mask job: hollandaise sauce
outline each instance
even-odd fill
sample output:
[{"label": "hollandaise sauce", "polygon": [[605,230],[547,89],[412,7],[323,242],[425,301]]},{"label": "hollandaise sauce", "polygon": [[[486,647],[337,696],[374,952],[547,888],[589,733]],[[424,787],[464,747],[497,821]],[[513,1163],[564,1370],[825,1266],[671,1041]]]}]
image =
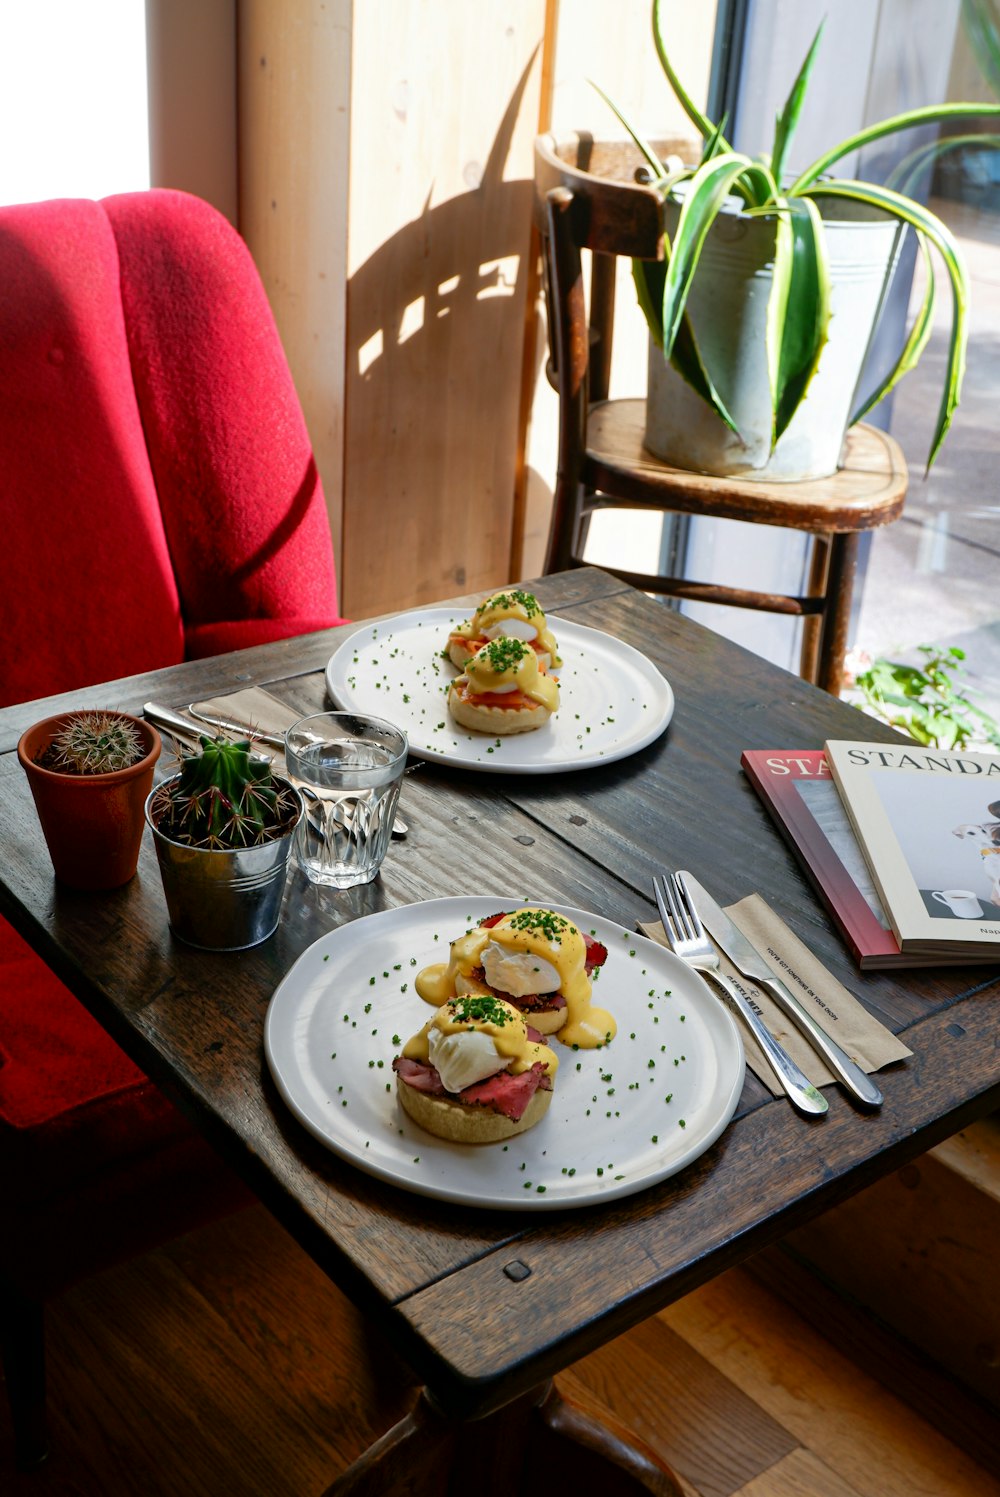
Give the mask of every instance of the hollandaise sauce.
[{"label": "hollandaise sauce", "polygon": [[423,1000],[438,1007],[456,994],[456,980],[475,981],[472,974],[484,966],[484,954],[493,942],[512,957],[522,956],[525,975],[521,993],[510,990],[514,997],[523,997],[540,989],[532,983],[537,961],[546,964],[558,974],[560,992],[566,1003],[567,1017],[556,1037],[563,1043],[587,1049],[599,1047],[615,1036],[617,1026],[611,1014],[591,1004],[592,986],[586,971],[586,942],[577,927],[566,918],[547,910],[527,906],[511,913],[490,927],[478,927],[451,943],[449,962],[425,967],[416,976],[415,989]]},{"label": "hollandaise sauce", "polygon": [[472,617],[454,629],[454,635],[468,641],[484,640],[504,636],[517,637],[530,643],[533,649],[539,653],[548,655],[552,666],[560,665],[555,639],[548,627],[546,617],[534,595],[520,589],[510,589],[493,594],[481,603]]},{"label": "hollandaise sauce", "polygon": [[[490,642],[476,653],[465,665],[464,676],[467,683],[464,693],[469,698],[497,697],[496,705],[511,707],[516,705],[516,692],[532,703],[539,703],[553,713],[559,706],[559,690],[557,681],[540,669],[537,656],[532,648],[519,639],[501,638]],[[461,675],[454,684],[460,691]]]},{"label": "hollandaise sauce", "polygon": [[431,1031],[447,1036],[473,1032],[488,1035],[498,1055],[507,1062],[506,1068],[513,1074],[519,1074],[540,1061],[551,1080],[558,1069],[558,1059],[547,1045],[529,1040],[525,1019],[513,1006],[493,996],[476,994],[453,997],[442,1005],[424,1027],[406,1043],[402,1053],[406,1058],[425,1062],[429,1060]]}]

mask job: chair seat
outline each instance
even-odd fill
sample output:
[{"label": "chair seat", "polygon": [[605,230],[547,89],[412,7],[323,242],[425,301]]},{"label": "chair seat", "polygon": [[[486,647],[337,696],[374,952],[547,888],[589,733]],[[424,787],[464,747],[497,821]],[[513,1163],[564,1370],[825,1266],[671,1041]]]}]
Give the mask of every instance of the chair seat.
[{"label": "chair seat", "polygon": [[176,1110],[8,924],[0,918],[0,1188],[6,1201],[22,1205],[51,1196],[113,1164],[164,1147],[189,1132],[188,1126]]},{"label": "chair seat", "polygon": [[[848,434],[841,467],[831,477],[803,482],[766,482],[744,477],[717,477],[670,467],[644,446],[646,402],[642,398],[598,402],[590,407],[582,478],[585,486],[614,495],[619,508],[624,499],[637,508],[661,509],[748,521],[817,533],[846,533],[875,528],[893,522],[903,510],[908,472],[899,445],[885,432],[859,422]],[[592,507],[602,508],[599,491]]]}]

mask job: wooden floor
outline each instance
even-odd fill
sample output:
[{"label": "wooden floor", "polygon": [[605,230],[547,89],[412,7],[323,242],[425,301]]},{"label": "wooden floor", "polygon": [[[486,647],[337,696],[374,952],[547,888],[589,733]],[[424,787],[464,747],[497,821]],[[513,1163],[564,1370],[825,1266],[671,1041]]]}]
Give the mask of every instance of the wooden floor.
[{"label": "wooden floor", "polygon": [[[351,1307],[261,1208],[255,1208],[73,1289],[50,1308],[49,1357],[54,1454],[47,1466],[30,1476],[14,1477],[6,1406],[0,1412],[0,1492],[18,1497],[318,1497],[330,1480],[407,1409],[415,1394],[402,1367],[364,1331]],[[558,1380],[563,1393],[593,1408],[611,1408],[675,1466],[692,1497],[1000,1497],[1000,1481],[955,1444],[778,1300],[753,1274],[732,1271],[582,1362]]]}]

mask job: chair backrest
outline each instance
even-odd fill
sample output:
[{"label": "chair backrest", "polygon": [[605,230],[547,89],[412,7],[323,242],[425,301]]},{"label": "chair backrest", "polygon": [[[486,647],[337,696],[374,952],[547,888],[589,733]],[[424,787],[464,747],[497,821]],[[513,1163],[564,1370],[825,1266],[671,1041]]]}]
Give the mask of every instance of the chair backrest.
[{"label": "chair backrest", "polygon": [[[663,259],[664,210],[662,196],[654,188],[636,180],[636,172],[644,166],[644,158],[631,140],[597,140],[586,133],[575,132],[560,135],[546,134],[535,139],[535,223],[544,236],[547,232],[545,204],[550,191],[560,186],[572,193],[577,205],[574,211],[575,237],[579,247],[605,254],[651,259]],[[663,161],[674,156],[687,163],[699,160],[701,145],[695,137],[678,135],[658,139],[650,143]]]},{"label": "chair backrest", "polygon": [[[664,204],[659,192],[635,178],[645,159],[630,140],[601,141],[583,132],[562,135],[544,134],[535,139],[535,219],[544,247],[545,288],[550,346],[549,380],[563,397],[562,419],[582,431],[587,401],[607,398],[610,372],[617,257],[664,260]],[[692,136],[660,137],[651,143],[663,161],[673,156],[687,163],[700,158],[700,143]],[[593,251],[589,311],[584,304],[581,250]],[[560,362],[567,366],[567,383],[559,384]]]},{"label": "chair backrest", "polygon": [[244,241],[214,208],[184,193],[154,190],[93,201],[67,200],[0,208],[0,513],[0,625],[6,645],[0,671],[0,705],[339,623],[329,521],[305,423],[263,286]]}]

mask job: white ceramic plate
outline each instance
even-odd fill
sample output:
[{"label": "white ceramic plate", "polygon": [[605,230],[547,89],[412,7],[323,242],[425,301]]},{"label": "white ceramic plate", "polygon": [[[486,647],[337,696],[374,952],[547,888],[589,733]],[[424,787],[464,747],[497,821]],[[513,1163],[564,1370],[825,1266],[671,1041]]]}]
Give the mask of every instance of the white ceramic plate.
[{"label": "white ceramic plate", "polygon": [[407,732],[412,753],[458,767],[513,774],[553,773],[623,758],[649,745],[665,728],[673,715],[674,697],[669,683],[643,654],[610,635],[555,616],[548,618],[564,663],[559,672],[561,707],[542,729],[501,738],[468,732],[452,720],[445,701],[446,688],[459,672],[441,655],[451,630],[464,617],[453,609],[438,607],[409,612],[376,624],[362,626],[341,645],[326,666],[326,683],[331,696],[342,709],[382,716]]},{"label": "white ceramic plate", "polygon": [[686,1167],[717,1139],[733,1115],[743,1084],[745,1055],[733,1018],[693,971],[671,953],[609,921],[558,905],[551,906],[605,943],[610,953],[596,986],[596,1000],[615,1017],[619,1032],[610,1046],[581,1052],[554,1042],[560,1064],[550,1110],[537,1126],[503,1144],[465,1147],[434,1138],[416,1125],[397,1104],[391,1061],[433,1012],[415,993],[414,976],[422,966],[447,958],[449,942],[489,914],[534,901],[509,895],[429,901],[367,916],[326,934],[305,951],[274,992],[265,1021],[265,1052],[276,1085],[294,1114],[324,1145],[366,1172],[415,1193],[469,1205],[506,1209],[558,1209],[592,1204],[636,1193]]}]

